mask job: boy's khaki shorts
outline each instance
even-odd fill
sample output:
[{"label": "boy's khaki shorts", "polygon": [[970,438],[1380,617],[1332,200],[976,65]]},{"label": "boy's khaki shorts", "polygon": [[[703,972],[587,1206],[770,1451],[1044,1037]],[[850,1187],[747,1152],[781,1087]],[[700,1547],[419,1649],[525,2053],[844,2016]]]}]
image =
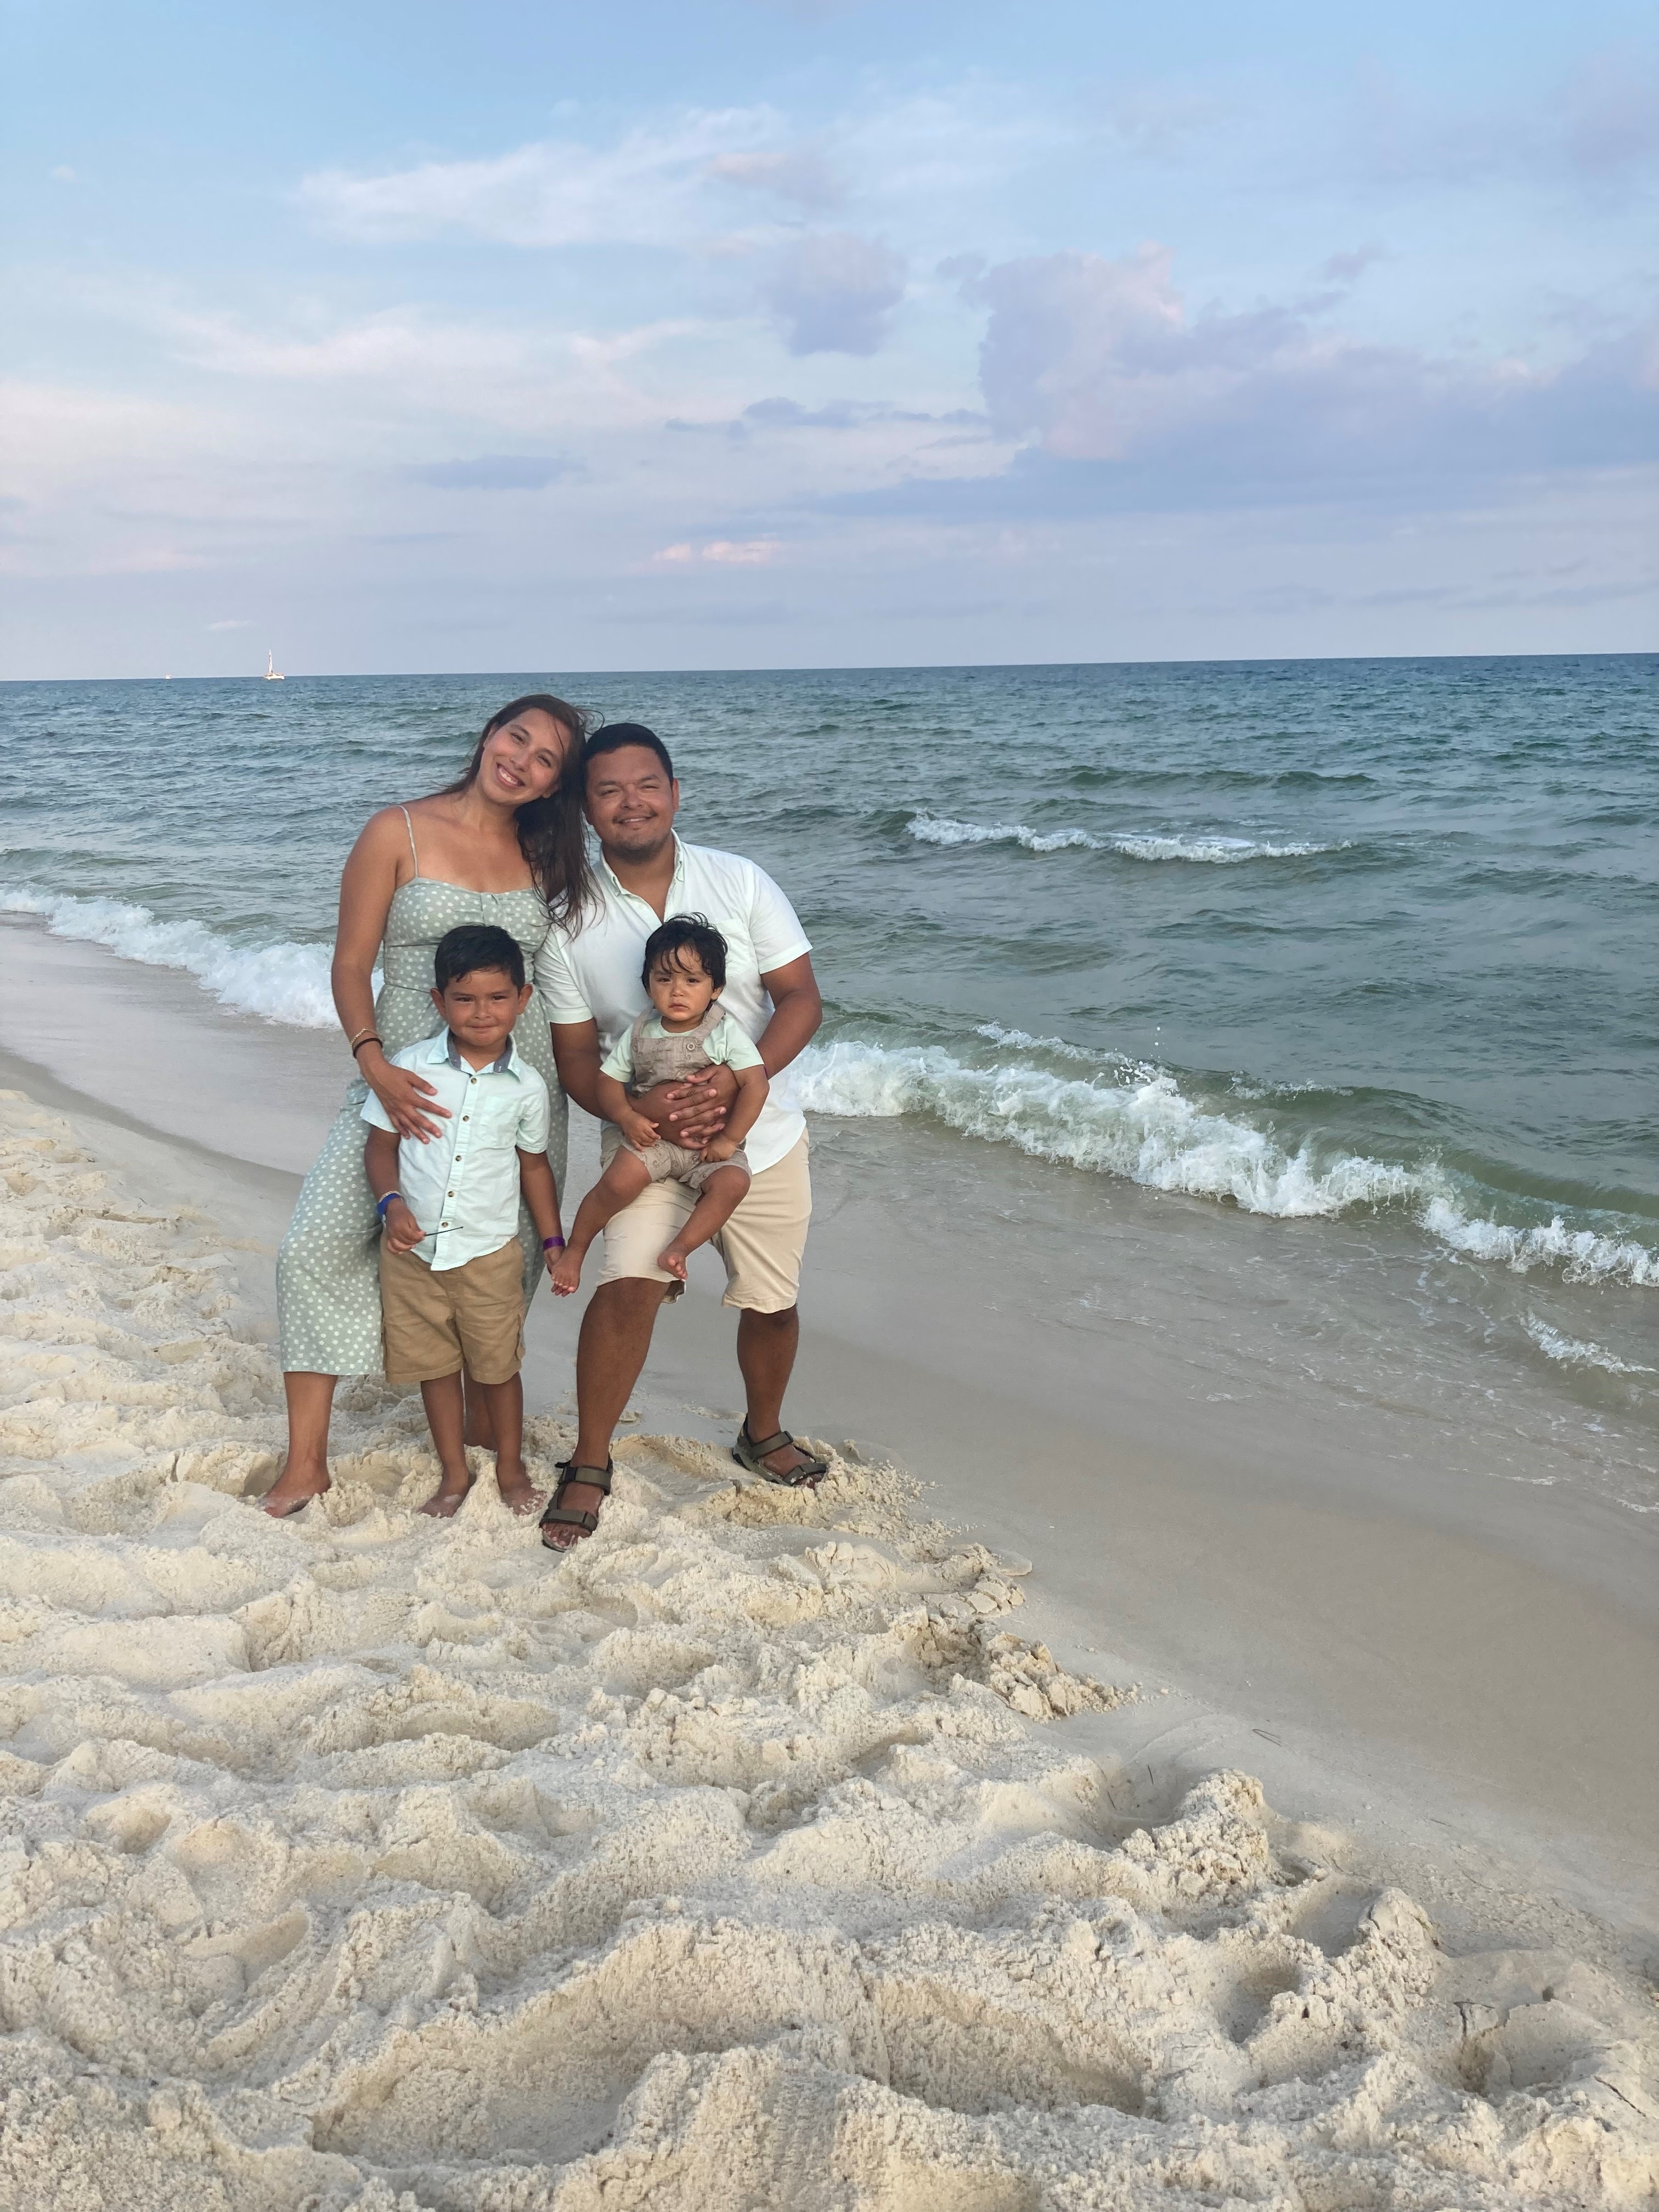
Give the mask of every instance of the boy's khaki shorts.
[{"label": "boy's khaki shorts", "polygon": [[380,1258],[386,1379],[396,1384],[443,1379],[465,1370],[476,1381],[487,1385],[505,1382],[519,1372],[523,1359],[524,1253],[516,1237],[497,1250],[451,1269],[435,1272],[413,1253],[394,1254],[382,1242]]},{"label": "boy's khaki shorts", "polygon": [[[801,1267],[811,1210],[807,1137],[805,1133],[784,1158],[752,1176],[748,1191],[712,1243],[725,1263],[727,1279],[724,1304],[764,1313],[786,1311],[797,1304]],[[673,1285],[672,1297],[683,1287],[656,1265],[657,1255],[678,1232],[696,1203],[696,1193],[672,1177],[652,1184],[606,1224],[601,1283],[641,1278]],[[602,1164],[607,1165],[621,1139],[613,1126],[608,1125],[602,1137]]]}]

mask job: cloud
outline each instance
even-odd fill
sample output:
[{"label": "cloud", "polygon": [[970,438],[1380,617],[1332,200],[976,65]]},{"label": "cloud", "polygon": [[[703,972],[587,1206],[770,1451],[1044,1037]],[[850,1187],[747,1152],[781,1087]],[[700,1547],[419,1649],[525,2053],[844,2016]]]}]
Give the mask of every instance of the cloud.
[{"label": "cloud", "polygon": [[937,424],[956,427],[984,427],[985,416],[971,410],[951,410],[941,413],[899,407],[890,403],[833,399],[812,409],[782,396],[758,399],[744,409],[738,423],[763,429],[860,428],[872,423]]},{"label": "cloud", "polygon": [[252,627],[251,621],[241,619],[225,619],[210,623],[205,627],[210,633],[222,633],[243,630]]},{"label": "cloud", "polygon": [[1626,51],[1599,54],[1568,83],[1559,105],[1561,138],[1569,161],[1585,177],[1598,182],[1621,179],[1659,161],[1659,68],[1651,56]]},{"label": "cloud", "polygon": [[1362,343],[1272,303],[1240,313],[1191,313],[1175,283],[1169,252],[1153,245],[1121,260],[1071,252],[1004,262],[969,280],[967,294],[989,310],[980,365],[993,435],[1018,448],[997,473],[924,477],[918,452],[901,483],[806,501],[819,511],[936,517],[965,523],[1357,501],[1376,511],[1413,506],[1431,511],[1485,487],[1559,470],[1626,470],[1659,462],[1659,332],[1629,331],[1583,347],[1576,358],[1548,372],[1509,360],[1450,359],[1407,347]]},{"label": "cloud", "polygon": [[742,441],[755,434],[821,430],[851,432],[889,426],[934,427],[983,433],[988,418],[979,410],[958,409],[939,411],[902,407],[890,402],[833,398],[812,408],[781,395],[751,402],[736,416],[700,420],[670,416],[663,426],[671,432],[720,434]]},{"label": "cloud", "polygon": [[659,550],[652,556],[653,565],[687,568],[696,564],[750,567],[769,565],[777,556],[781,548],[775,538],[763,538],[743,541],[712,540],[698,547],[689,542],[675,543]]},{"label": "cloud", "polygon": [[1334,153],[1336,167],[1373,185],[1458,187],[1504,179],[1559,184],[1565,179],[1605,194],[1614,188],[1632,189],[1659,163],[1659,62],[1651,50],[1626,46],[1595,53],[1540,100],[1487,106],[1437,105],[1417,90],[1372,65],[1362,73],[1352,101],[1338,112],[1341,136]]},{"label": "cloud", "polygon": [[878,350],[886,337],[890,314],[904,295],[905,264],[901,257],[876,240],[847,233],[827,233],[809,236],[779,257],[762,292],[791,353],[799,356],[827,350],[867,356]]},{"label": "cloud", "polygon": [[554,483],[583,473],[581,465],[572,459],[534,455],[484,454],[472,459],[413,465],[406,472],[411,478],[435,489],[500,491],[541,490]]},{"label": "cloud", "polygon": [[764,181],[759,172],[739,177],[730,163],[776,161],[779,177],[802,185],[808,156],[775,151],[767,143],[783,136],[782,119],[769,108],[690,111],[634,128],[607,149],[570,141],[538,141],[489,159],[430,162],[374,176],[335,169],[316,172],[302,179],[299,199],[325,228],[362,243],[409,240],[460,232],[518,246],[554,248],[596,244],[684,245],[716,226],[716,211],[705,203],[711,178],[752,184]]},{"label": "cloud", "polygon": [[[229,375],[300,381],[420,380],[440,374],[477,375],[480,352],[477,330],[459,323],[441,324],[404,307],[389,308],[313,335],[289,335],[225,314],[143,307],[133,319],[149,322],[185,358],[200,367]],[[491,332],[489,362],[494,369],[524,358],[521,340]]]},{"label": "cloud", "polygon": [[763,191],[816,212],[838,205],[845,196],[845,188],[822,153],[811,149],[799,149],[791,151],[728,153],[716,155],[708,165],[708,174],[718,181]]},{"label": "cloud", "polygon": [[1212,97],[1175,87],[1146,83],[1106,98],[1094,110],[1101,123],[1132,156],[1146,161],[1168,161],[1177,157],[1199,132],[1212,133],[1225,113],[1221,103]]},{"label": "cloud", "polygon": [[1405,465],[1452,470],[1624,463],[1659,458],[1659,360],[1651,338],[1635,334],[1591,348],[1565,368],[1549,374],[1512,362],[1449,362],[1406,348],[1364,343],[1318,330],[1283,307],[1189,316],[1174,284],[1169,252],[1151,246],[1123,261],[1068,253],[1009,262],[988,271],[972,288],[991,310],[981,353],[981,381],[995,428],[1034,438],[1048,456],[1085,461],[1155,460],[1212,470],[1219,477],[1286,472],[1304,482],[1325,475],[1384,474]]},{"label": "cloud", "polygon": [[1321,266],[1317,273],[1321,279],[1328,283],[1350,283],[1355,281],[1372,264],[1389,258],[1386,248],[1372,241],[1354,249],[1333,254]]},{"label": "cloud", "polygon": [[65,183],[77,181],[77,173],[74,168],[67,165],[59,165],[52,168],[49,173],[53,180]]}]

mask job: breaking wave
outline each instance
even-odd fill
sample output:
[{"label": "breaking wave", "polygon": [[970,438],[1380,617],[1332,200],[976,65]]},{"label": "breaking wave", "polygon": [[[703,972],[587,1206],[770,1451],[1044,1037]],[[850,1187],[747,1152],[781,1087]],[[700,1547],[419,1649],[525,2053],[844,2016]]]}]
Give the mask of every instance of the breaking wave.
[{"label": "breaking wave", "polygon": [[1038,854],[1073,848],[1108,851],[1142,861],[1174,861],[1227,865],[1267,859],[1303,858],[1346,848],[1352,841],[1327,843],[1304,841],[1273,842],[1215,834],[1097,836],[1076,827],[1046,832],[1018,823],[981,824],[921,812],[907,823],[908,834],[917,841],[945,848],[1012,842]]},{"label": "breaking wave", "polygon": [[1636,1240],[1569,1226],[1560,1216],[1528,1228],[1508,1225],[1472,1211],[1452,1176],[1437,1164],[1413,1167],[1307,1143],[1288,1151],[1270,1132],[1193,1102],[1166,1068],[1083,1054],[1077,1048],[987,1024],[979,1032],[1005,1048],[1040,1050],[1094,1063],[1090,1077],[1057,1072],[1019,1057],[975,1066],[941,1046],[886,1045],[844,1039],[809,1047],[788,1073],[787,1088],[803,1109],[854,1118],[927,1115],[969,1138],[1011,1144],[1032,1156],[1083,1170],[1118,1176],[1146,1188],[1231,1202],[1247,1212],[1285,1219],[1338,1217],[1353,1211],[1397,1208],[1460,1255],[1522,1272],[1549,1267],[1570,1281],[1620,1280],[1633,1285],[1659,1286],[1659,1255]]},{"label": "breaking wave", "polygon": [[23,886],[0,887],[0,912],[38,916],[54,936],[99,944],[134,962],[188,972],[223,1005],[292,1026],[326,1030],[337,1022],[328,978],[332,948],[317,944],[239,945],[195,920],[166,921],[143,906],[111,898],[82,898]]}]

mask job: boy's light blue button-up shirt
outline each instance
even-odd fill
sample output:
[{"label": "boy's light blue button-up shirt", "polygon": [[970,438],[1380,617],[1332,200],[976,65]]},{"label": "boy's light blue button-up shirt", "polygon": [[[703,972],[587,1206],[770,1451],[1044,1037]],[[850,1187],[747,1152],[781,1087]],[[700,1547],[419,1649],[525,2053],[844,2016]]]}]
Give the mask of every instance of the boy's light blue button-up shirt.
[{"label": "boy's light blue button-up shirt", "polygon": [[[399,1190],[426,1234],[414,1251],[435,1271],[443,1272],[498,1250],[518,1234],[520,1189],[519,1152],[545,1152],[550,1126],[550,1102],[544,1079],[518,1054],[510,1037],[500,1060],[477,1071],[465,1060],[447,1029],[391,1056],[393,1065],[417,1073],[434,1087],[435,1102],[450,1111],[441,1134],[427,1143],[400,1138],[398,1152]],[[394,1125],[372,1091],[361,1113],[365,1123],[391,1132]]]}]

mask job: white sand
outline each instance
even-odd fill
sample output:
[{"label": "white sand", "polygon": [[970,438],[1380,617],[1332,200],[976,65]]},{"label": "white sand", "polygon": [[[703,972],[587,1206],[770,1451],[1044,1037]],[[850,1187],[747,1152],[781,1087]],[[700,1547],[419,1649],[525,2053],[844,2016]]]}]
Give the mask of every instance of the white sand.
[{"label": "white sand", "polygon": [[[1067,1675],[1016,1635],[1019,1563],[911,1516],[903,1477],[842,1454],[816,1499],[746,1486],[706,1443],[631,1438],[599,1535],[559,1566],[481,1486],[450,1525],[414,1513],[436,1479],[415,1401],[359,1385],[347,1401],[335,1492],[292,1524],[272,1524],[246,1500],[272,1476],[281,1394],[269,1348],[241,1332],[234,1251],[204,1215],[137,1206],[52,1112],[0,1097],[0,2203],[27,2208],[505,2212],[796,2207],[815,2212],[1085,2212],[1085,2208],[1632,2206],[1659,2199],[1659,2039],[1650,1989],[1559,1951],[1510,1945],[1452,1957],[1413,1899],[1364,1878],[1364,1855],[1336,1832],[1278,1820],[1246,1775],[1212,1773],[1174,1808],[1139,1803],[1133,1775],[1067,1745],[1069,1713],[1126,1695]],[[568,1435],[546,1419],[532,1427],[542,1471]]]}]

